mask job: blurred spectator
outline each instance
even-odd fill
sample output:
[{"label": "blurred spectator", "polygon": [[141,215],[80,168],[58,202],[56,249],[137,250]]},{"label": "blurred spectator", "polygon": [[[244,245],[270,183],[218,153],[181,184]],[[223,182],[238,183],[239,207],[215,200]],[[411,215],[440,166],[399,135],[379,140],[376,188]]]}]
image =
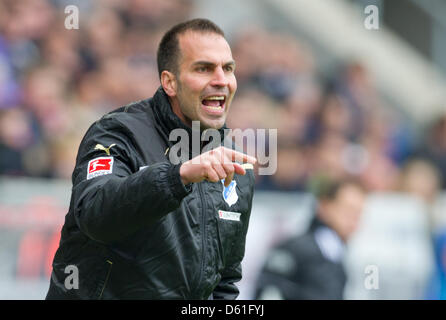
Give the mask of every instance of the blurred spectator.
[{"label": "blurred spectator", "polygon": [[425,138],[417,154],[425,156],[432,161],[439,170],[441,174],[441,185],[442,189],[446,189],[446,114],[445,114],[438,117],[427,131]]},{"label": "blurred spectator", "polygon": [[272,249],[268,256],[264,267],[257,282],[256,299],[284,299],[288,300],[301,299],[342,299],[344,287],[346,282],[346,274],[342,263],[345,245],[349,238],[356,229],[362,211],[365,198],[365,194],[361,186],[353,181],[332,182],[323,179],[316,183],[314,191],[317,201],[314,219],[308,231],[302,235],[290,239]]},{"label": "blurred spectator", "polygon": [[309,154],[310,163],[309,164],[310,175],[315,176],[322,175],[334,180],[340,180],[347,175],[346,167],[343,161],[343,156],[342,156],[349,144],[348,140],[341,134],[339,134],[324,132],[319,138],[316,143],[312,145]]},{"label": "blurred spectator", "polygon": [[380,104],[380,99],[371,77],[367,69],[358,61],[353,60],[340,67],[336,77],[333,78],[332,89],[344,98],[346,102],[346,106],[350,109],[351,117],[351,131],[354,136],[360,136],[365,125],[368,120],[368,113]]},{"label": "blurred spectator", "polygon": [[394,191],[397,187],[399,175],[399,169],[386,155],[379,151],[372,149],[366,149],[367,155],[366,153],[367,160],[364,168],[361,174],[360,173],[360,178],[365,187],[371,192],[379,192],[377,191],[385,192],[389,192]]},{"label": "blurred spectator", "polygon": [[440,194],[441,178],[439,170],[428,160],[421,158],[413,158],[403,167],[400,184],[401,190],[409,193],[421,200],[426,205],[429,216],[429,220],[433,244],[435,262],[433,275],[427,288],[426,299],[437,299],[446,300],[446,231],[442,223],[444,219],[444,210],[440,217],[435,210],[435,206]]},{"label": "blurred spectator", "polygon": [[262,190],[268,190],[272,191],[276,190],[285,191],[304,191],[307,177],[307,160],[305,156],[305,150],[294,144],[283,144],[279,144],[277,155],[277,169],[275,174],[271,176],[260,176],[256,177],[257,181],[257,189]]},{"label": "blurred spectator", "polygon": [[443,232],[436,235],[434,239],[435,259],[435,268],[434,273],[427,289],[426,295],[424,298],[431,300],[446,300],[446,232]]},{"label": "blurred spectator", "polygon": [[63,133],[70,125],[69,109],[66,108],[67,90],[67,74],[52,66],[41,66],[29,71],[23,82],[23,87],[24,103],[29,111],[36,119],[40,126],[40,132],[43,137],[51,137]]},{"label": "blurred spectator", "polygon": [[23,109],[23,108],[16,107],[5,110],[0,110],[0,175],[23,175],[28,173],[24,163],[24,153],[25,149],[31,146],[36,141],[32,131],[32,126],[31,119]]},{"label": "blurred spectator", "polygon": [[405,192],[407,192],[415,196],[424,202],[428,206],[432,206],[439,195],[441,179],[438,169],[428,160],[420,158],[413,158],[406,163],[402,169],[400,181],[400,189]]},{"label": "blurred spectator", "polygon": [[243,130],[251,128],[255,129],[260,128],[277,128],[278,125],[276,115],[280,107],[267,95],[253,86],[254,87],[242,88],[238,89],[236,97],[231,106],[231,112],[228,114],[227,123],[230,128],[238,128]]},{"label": "blurred spectator", "polygon": [[14,76],[11,62],[11,58],[7,51],[6,44],[0,35],[0,109],[19,103],[20,93],[19,86]]}]

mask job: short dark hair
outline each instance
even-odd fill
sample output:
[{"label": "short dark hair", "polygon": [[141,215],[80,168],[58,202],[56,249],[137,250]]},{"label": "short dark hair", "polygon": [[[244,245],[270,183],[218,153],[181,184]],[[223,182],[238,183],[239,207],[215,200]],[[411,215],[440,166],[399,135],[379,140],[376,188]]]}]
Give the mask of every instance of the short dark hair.
[{"label": "short dark hair", "polygon": [[364,187],[357,179],[353,178],[346,178],[338,180],[329,178],[324,176],[313,177],[309,183],[308,188],[310,192],[314,195],[317,200],[322,201],[331,201],[335,199],[343,188],[347,186],[353,186],[357,188],[363,192],[367,192]]},{"label": "short dark hair", "polygon": [[221,28],[211,21],[207,19],[198,18],[177,24],[165,33],[159,45],[157,53],[157,61],[159,77],[161,77],[162,71],[167,70],[177,75],[178,69],[178,63],[180,55],[180,50],[179,46],[178,35],[184,34],[188,30],[206,33],[207,32],[218,34],[224,37],[224,33]]}]

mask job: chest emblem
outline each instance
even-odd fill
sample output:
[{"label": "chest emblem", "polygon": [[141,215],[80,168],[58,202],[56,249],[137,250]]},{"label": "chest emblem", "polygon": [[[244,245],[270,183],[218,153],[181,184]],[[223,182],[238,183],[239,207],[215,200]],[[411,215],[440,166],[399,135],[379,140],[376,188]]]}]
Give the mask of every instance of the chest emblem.
[{"label": "chest emblem", "polygon": [[228,203],[229,206],[231,206],[237,202],[238,200],[238,195],[236,190],[236,186],[237,184],[235,180],[232,180],[229,186],[225,187],[224,184],[224,179],[221,180],[221,181],[223,185],[223,192],[222,192],[224,200]]}]

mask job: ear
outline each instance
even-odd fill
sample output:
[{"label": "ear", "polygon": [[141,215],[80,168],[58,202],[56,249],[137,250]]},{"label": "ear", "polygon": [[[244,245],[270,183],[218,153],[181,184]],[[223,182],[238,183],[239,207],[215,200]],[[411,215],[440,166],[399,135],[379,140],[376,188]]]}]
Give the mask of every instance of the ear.
[{"label": "ear", "polygon": [[169,97],[173,97],[177,95],[177,81],[176,76],[172,73],[166,70],[163,70],[161,74],[161,84],[164,90]]}]

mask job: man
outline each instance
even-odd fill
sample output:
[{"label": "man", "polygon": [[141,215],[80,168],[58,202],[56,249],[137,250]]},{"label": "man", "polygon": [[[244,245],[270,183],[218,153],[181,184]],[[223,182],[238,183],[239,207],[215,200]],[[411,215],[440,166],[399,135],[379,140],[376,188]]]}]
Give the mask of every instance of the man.
[{"label": "man", "polygon": [[[198,121],[202,130],[217,129],[222,142],[225,138],[225,120],[237,87],[231,50],[220,28],[209,20],[195,19],[175,26],[164,35],[158,50],[158,64],[161,86],[153,98],[122,107],[106,115],[90,127],[81,143],[72,179],[73,185],[70,207],[62,231],[61,241],[53,262],[53,270],[47,299],[235,299],[239,293],[235,283],[241,279],[241,266],[253,195],[254,177],[252,170],[245,170],[241,162],[255,163],[256,159],[229,148],[219,147],[194,156],[190,150],[188,160],[176,165],[169,160],[175,143],[168,139],[173,129],[184,129],[192,137],[192,121]],[[199,143],[203,149],[207,144]]]},{"label": "man", "polygon": [[317,213],[312,222],[308,231],[302,235],[287,240],[271,250],[258,279],[255,295],[257,299],[281,299],[292,300],[315,299],[342,299],[346,280],[346,276],[342,262],[344,250],[344,244],[356,229],[363,207],[365,193],[359,184],[351,181],[344,181],[340,182],[328,182],[320,185],[316,191],[317,201]]}]

